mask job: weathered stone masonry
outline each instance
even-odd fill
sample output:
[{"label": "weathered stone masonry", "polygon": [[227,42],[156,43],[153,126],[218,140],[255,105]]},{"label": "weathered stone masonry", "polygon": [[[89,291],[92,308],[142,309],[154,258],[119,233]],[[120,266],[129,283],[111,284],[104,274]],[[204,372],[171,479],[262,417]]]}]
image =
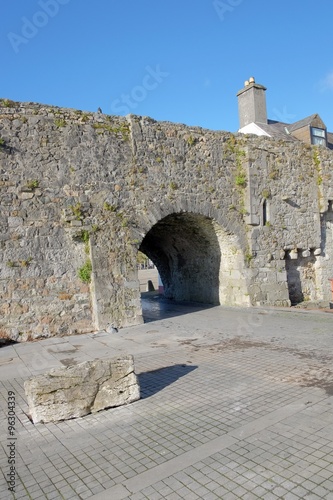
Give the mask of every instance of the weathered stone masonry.
[{"label": "weathered stone masonry", "polygon": [[43,336],[92,331],[112,323],[118,326],[133,325],[142,321],[136,258],[139,248],[152,258],[158,267],[168,296],[176,299],[235,305],[288,305],[305,300],[330,300],[329,278],[333,276],[332,251],[333,153],[329,150],[266,138],[217,132],[135,116],[122,118],[33,104],[21,104],[2,100],[0,110],[0,252],[0,336],[21,340]]}]

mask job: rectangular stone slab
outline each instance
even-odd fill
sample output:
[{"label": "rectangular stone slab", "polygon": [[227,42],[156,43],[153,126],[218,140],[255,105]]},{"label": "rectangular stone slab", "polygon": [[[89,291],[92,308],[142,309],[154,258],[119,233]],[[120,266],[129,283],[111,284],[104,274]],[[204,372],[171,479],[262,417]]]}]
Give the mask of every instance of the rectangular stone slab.
[{"label": "rectangular stone slab", "polygon": [[140,390],[138,380],[134,370],[134,360],[132,354],[107,360],[99,360],[87,361],[71,366],[53,369],[44,374],[33,377],[24,382],[24,386],[31,417],[34,423],[43,422],[41,423],[54,422],[74,418],[97,412],[103,409],[128,404],[140,398]]}]

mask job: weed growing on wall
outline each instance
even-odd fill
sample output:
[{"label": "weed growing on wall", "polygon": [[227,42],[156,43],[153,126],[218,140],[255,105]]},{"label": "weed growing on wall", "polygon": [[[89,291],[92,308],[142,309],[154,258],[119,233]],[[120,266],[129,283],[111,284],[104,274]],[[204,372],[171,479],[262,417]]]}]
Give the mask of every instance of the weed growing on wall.
[{"label": "weed growing on wall", "polygon": [[73,214],[77,220],[81,220],[83,219],[83,215],[82,206],[80,202],[79,201],[76,205],[72,205],[69,207]]},{"label": "weed growing on wall", "polygon": [[39,181],[36,179],[32,180],[27,181],[27,187],[32,190],[33,190],[39,187]]},{"label": "weed growing on wall", "polygon": [[85,263],[78,271],[78,275],[82,282],[88,284],[91,282],[92,264],[90,259],[87,259]]}]

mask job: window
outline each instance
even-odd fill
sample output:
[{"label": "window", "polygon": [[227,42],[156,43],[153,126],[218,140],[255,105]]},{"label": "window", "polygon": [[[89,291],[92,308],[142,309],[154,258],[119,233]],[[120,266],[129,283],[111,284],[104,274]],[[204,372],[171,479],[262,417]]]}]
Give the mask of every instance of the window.
[{"label": "window", "polygon": [[314,127],[311,127],[311,143],[315,145],[321,145],[326,146],[326,131],[327,130]]},{"label": "window", "polygon": [[265,226],[267,225],[268,226],[270,225],[269,214],[269,210],[268,203],[266,199],[264,199],[262,203],[262,225]]}]

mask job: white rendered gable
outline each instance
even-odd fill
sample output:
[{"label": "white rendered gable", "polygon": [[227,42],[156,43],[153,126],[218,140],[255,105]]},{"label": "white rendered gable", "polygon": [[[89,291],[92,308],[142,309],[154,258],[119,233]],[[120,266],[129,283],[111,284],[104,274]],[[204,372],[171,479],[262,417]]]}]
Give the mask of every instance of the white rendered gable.
[{"label": "white rendered gable", "polygon": [[250,134],[254,134],[260,136],[266,136],[271,137],[269,134],[262,129],[260,128],[261,127],[253,122],[249,124],[238,130],[239,133]]}]

